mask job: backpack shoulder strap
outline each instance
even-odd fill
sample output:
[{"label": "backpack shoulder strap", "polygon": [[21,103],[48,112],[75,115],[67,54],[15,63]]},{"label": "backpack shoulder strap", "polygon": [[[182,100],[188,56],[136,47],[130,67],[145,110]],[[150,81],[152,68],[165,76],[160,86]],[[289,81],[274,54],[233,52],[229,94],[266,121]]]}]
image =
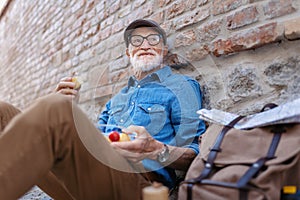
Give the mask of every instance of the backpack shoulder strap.
[{"label": "backpack shoulder strap", "polygon": [[270,131],[272,131],[274,135],[272,139],[271,143],[266,156],[264,157],[259,158],[256,162],[254,162],[251,166],[246,172],[239,180],[237,183],[238,188],[242,188],[246,187],[247,183],[258,173],[268,160],[275,158],[275,153],[280,140],[281,136],[282,133],[286,132],[284,126],[274,126],[272,130]]},{"label": "backpack shoulder strap", "polygon": [[217,138],[215,143],[211,149],[210,150],[207,161],[205,164],[205,168],[204,168],[199,176],[193,179],[191,179],[181,182],[183,183],[187,183],[187,199],[190,200],[192,199],[192,188],[195,183],[199,183],[200,182],[204,179],[209,176],[212,171],[214,164],[214,162],[217,156],[218,152],[222,151],[220,147],[224,138],[226,133],[232,128],[233,128],[236,123],[244,117],[245,116],[238,116],[227,125],[223,127],[223,128]]}]

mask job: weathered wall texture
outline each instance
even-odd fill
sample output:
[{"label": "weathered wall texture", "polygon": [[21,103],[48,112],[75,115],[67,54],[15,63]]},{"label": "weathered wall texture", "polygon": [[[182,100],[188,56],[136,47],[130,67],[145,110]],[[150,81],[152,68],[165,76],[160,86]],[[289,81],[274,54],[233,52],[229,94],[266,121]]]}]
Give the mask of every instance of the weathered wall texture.
[{"label": "weathered wall texture", "polygon": [[175,1],[167,0],[112,0],[108,1],[98,0],[54,0],[46,1],[42,0],[20,1],[12,0],[0,19],[0,67],[1,71],[0,82],[0,99],[8,101],[22,109],[29,105],[32,100],[51,92],[61,78],[76,71],[85,81],[81,89],[80,104],[89,115],[94,119],[107,99],[119,89],[128,77],[128,70],[129,62],[125,54],[125,46],[123,40],[123,29],[133,20],[139,18],[151,18],[157,20],[168,32],[170,50],[178,55],[178,59],[190,62],[190,66],[179,73],[187,73],[196,78],[201,84],[204,94],[205,108],[216,108],[239,113],[250,113],[259,109],[267,102],[282,103],[300,97],[300,0],[179,0]]}]

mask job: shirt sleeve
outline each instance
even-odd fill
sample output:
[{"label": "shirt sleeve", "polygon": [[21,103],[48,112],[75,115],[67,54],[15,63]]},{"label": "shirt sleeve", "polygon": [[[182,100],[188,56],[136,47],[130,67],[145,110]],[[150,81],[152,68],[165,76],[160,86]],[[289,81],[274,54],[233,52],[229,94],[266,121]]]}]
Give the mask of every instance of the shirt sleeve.
[{"label": "shirt sleeve", "polygon": [[111,105],[111,101],[108,101],[105,106],[105,109],[99,114],[97,124],[98,125],[97,128],[101,131],[105,133],[106,131],[106,127],[100,125],[102,124],[106,124],[108,123],[109,115],[109,111],[111,106],[109,105]]}]

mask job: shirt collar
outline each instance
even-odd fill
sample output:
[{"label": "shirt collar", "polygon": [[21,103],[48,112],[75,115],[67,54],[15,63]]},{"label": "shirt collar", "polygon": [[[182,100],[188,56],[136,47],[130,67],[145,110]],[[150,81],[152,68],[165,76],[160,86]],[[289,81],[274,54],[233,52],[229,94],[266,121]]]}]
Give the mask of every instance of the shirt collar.
[{"label": "shirt collar", "polygon": [[128,81],[128,88],[131,87],[133,87],[140,83],[146,83],[151,81],[155,81],[162,82],[168,78],[172,73],[172,71],[170,67],[168,66],[166,66],[148,75],[140,81],[139,81],[133,76],[130,77]]}]

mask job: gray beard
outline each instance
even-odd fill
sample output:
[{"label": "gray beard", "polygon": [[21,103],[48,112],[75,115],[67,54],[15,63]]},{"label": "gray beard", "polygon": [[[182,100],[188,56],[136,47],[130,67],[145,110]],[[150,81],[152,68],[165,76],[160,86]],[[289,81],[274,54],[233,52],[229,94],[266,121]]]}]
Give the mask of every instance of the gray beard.
[{"label": "gray beard", "polygon": [[148,72],[156,68],[161,65],[162,61],[162,57],[160,56],[149,62],[146,62],[142,60],[137,60],[131,57],[130,60],[132,64],[133,73],[136,77],[140,77],[142,73]]}]

